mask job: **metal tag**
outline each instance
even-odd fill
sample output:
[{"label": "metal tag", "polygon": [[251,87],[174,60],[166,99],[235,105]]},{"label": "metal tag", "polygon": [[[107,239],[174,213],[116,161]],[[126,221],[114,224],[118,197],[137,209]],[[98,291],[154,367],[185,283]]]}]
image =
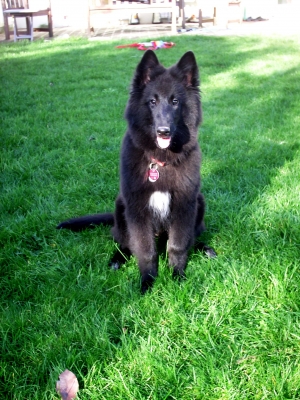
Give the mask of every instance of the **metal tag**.
[{"label": "metal tag", "polygon": [[148,176],[148,180],[151,182],[156,182],[159,178],[159,174],[158,167],[156,163],[152,163],[149,165]]}]

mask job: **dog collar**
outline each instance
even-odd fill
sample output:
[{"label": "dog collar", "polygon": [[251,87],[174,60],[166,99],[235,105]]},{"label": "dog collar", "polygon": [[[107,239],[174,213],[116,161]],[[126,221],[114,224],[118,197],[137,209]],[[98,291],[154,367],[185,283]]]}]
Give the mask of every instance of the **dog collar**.
[{"label": "dog collar", "polygon": [[158,164],[158,165],[163,167],[164,166],[166,165],[166,162],[163,162],[158,160],[154,158],[151,158],[151,163],[154,164]]}]

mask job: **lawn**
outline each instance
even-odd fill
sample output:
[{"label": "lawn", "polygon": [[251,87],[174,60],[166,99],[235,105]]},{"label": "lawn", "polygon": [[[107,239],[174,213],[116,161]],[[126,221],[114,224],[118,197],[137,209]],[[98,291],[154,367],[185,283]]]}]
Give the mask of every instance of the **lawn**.
[{"label": "lawn", "polygon": [[25,42],[0,45],[1,112],[0,119],[1,128],[0,257],[1,262],[0,289],[0,399],[59,399],[54,387],[59,375],[65,368],[73,371],[80,381],[79,399],[130,400],[204,400],[300,399],[300,159],[299,142],[300,76],[299,37],[210,37],[185,35],[174,38],[176,47],[158,51],[158,57],[165,66],[173,65],[186,50],[194,50],[200,69],[204,120],[199,138],[203,155],[202,188],[207,204],[205,241],[216,249],[219,257],[209,260],[199,252],[191,252],[186,272],[188,278],[182,282],[173,280],[164,253],[160,257],[159,276],[151,292],[141,296],[138,270],[134,257],[119,271],[112,271],[107,264],[116,247],[106,226],[79,233],[55,230],[57,223],[69,217],[112,210],[118,190],[120,142],[126,126],[123,116],[132,74],[142,54],[136,49],[115,49],[116,42],[89,42],[85,39]]}]

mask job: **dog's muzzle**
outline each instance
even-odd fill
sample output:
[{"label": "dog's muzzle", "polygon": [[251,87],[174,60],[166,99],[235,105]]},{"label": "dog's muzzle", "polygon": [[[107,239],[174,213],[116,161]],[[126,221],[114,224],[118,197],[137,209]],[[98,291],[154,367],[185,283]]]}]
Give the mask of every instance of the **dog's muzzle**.
[{"label": "dog's muzzle", "polygon": [[165,126],[163,126],[157,128],[157,144],[161,149],[165,149],[169,147],[171,141],[170,132],[170,128]]}]

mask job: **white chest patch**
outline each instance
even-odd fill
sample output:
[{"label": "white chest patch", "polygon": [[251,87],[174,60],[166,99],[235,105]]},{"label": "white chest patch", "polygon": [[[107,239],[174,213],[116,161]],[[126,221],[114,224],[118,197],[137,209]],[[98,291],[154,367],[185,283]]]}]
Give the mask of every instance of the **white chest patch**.
[{"label": "white chest patch", "polygon": [[158,216],[162,219],[165,219],[168,215],[170,211],[170,201],[171,197],[169,192],[165,192],[155,191],[151,196],[149,200],[149,206],[155,213]]}]

